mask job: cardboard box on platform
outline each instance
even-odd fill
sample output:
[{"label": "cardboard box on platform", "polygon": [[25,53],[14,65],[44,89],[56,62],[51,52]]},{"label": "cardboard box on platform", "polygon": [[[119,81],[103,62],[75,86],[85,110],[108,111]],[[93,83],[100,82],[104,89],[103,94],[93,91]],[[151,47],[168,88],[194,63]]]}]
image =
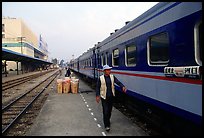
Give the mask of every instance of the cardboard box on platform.
[{"label": "cardboard box on platform", "polygon": [[70,91],[70,84],[71,86],[70,81],[64,80],[63,80],[63,93],[69,93]]},{"label": "cardboard box on platform", "polygon": [[63,80],[61,79],[57,79],[57,91],[58,93],[62,93],[63,91],[63,89],[62,86],[63,88],[62,84]]},{"label": "cardboard box on platform", "polygon": [[65,77],[64,81],[63,79],[57,79],[57,92],[60,93],[67,93],[71,92],[74,93],[78,93],[79,87],[79,79],[77,79],[74,77],[68,78],[70,77]]},{"label": "cardboard box on platform", "polygon": [[79,79],[71,79],[71,92],[74,93],[78,93],[79,85]]}]

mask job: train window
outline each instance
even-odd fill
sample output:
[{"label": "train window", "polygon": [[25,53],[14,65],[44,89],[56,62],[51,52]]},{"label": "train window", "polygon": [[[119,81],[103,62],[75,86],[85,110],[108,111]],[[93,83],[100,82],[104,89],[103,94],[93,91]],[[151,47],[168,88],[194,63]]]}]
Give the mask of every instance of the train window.
[{"label": "train window", "polygon": [[87,59],[85,59],[85,68],[87,65]]},{"label": "train window", "polygon": [[119,49],[115,49],[114,51],[113,49],[112,58],[112,65],[114,66],[118,66],[119,64]]},{"label": "train window", "polygon": [[92,62],[93,62],[91,57],[90,60],[90,65],[92,68]]},{"label": "train window", "polygon": [[98,57],[101,59],[99,59],[99,63],[102,67],[103,66],[102,55]]},{"label": "train window", "polygon": [[100,64],[101,66],[100,60],[100,56],[97,56],[97,60],[98,64],[97,62],[97,66],[98,68]]},{"label": "train window", "polygon": [[108,64],[106,63],[105,54],[103,54],[103,65],[104,65]]},{"label": "train window", "polygon": [[158,65],[160,66],[167,65],[167,64],[169,61],[169,43],[168,34],[166,33],[161,33],[150,37],[148,43],[148,61],[149,65]]},{"label": "train window", "polygon": [[105,59],[106,64],[108,65],[108,52],[106,52]]},{"label": "train window", "polygon": [[125,61],[126,63],[125,62],[126,66],[135,66],[136,64],[136,46],[134,44],[130,44],[132,45],[128,45],[126,48],[125,53]]},{"label": "train window", "polygon": [[197,63],[201,66],[202,66],[202,22],[198,22],[195,26],[194,33],[195,39],[194,37],[195,45],[195,59]]},{"label": "train window", "polygon": [[199,26],[199,40],[200,54],[200,58],[202,64],[202,39],[203,41],[202,36],[202,22]]},{"label": "train window", "polygon": [[105,65],[104,62],[104,54],[102,54],[101,57],[101,65],[104,66]]}]

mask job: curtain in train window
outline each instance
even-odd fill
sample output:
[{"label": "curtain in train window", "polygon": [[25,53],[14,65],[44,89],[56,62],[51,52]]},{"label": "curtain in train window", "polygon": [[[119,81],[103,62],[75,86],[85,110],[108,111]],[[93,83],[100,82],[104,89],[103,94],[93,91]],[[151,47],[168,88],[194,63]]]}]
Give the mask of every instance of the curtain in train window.
[{"label": "curtain in train window", "polygon": [[150,63],[153,64],[165,64],[169,62],[169,41],[167,33],[161,33],[150,37],[150,44],[149,42],[150,50],[149,48],[150,52]]},{"label": "curtain in train window", "polygon": [[113,59],[111,60],[113,60],[112,64],[114,65],[112,66],[118,66],[119,64],[119,49],[115,49],[114,51],[113,49]]},{"label": "curtain in train window", "polygon": [[136,64],[136,46],[133,44],[126,47],[126,66],[135,66]]}]

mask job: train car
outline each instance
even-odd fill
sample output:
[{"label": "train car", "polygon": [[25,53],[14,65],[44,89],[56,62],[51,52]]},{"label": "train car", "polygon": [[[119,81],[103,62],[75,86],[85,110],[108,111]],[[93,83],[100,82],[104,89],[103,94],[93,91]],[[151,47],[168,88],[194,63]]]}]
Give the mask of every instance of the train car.
[{"label": "train car", "polygon": [[94,68],[95,64],[94,63],[95,55],[93,49],[95,48],[90,48],[88,51],[83,53],[79,58],[79,73],[83,74],[83,75],[92,79],[94,79]]},{"label": "train car", "polygon": [[[106,64],[113,67],[112,72],[127,88],[128,90],[126,94],[135,100],[139,100],[159,108],[164,111],[175,115],[190,121],[198,125],[202,125],[202,76],[201,72],[202,62],[202,2],[161,2],[151,8],[140,16],[133,20],[98,44],[86,54],[86,59],[92,58],[92,68],[88,68],[93,71],[78,71],[81,73],[96,78],[102,74],[102,66]],[[121,89],[116,85],[116,90],[121,91]],[[80,63],[78,68],[82,68]]]},{"label": "train car", "polygon": [[70,63],[68,65],[72,71],[77,72],[78,74],[79,70],[79,57],[75,59],[70,61]]}]

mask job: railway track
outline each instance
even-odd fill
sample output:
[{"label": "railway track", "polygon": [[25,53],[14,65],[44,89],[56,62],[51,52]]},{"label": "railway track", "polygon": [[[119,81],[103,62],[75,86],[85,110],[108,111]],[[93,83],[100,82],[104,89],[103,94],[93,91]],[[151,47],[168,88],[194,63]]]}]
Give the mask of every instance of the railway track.
[{"label": "railway track", "polygon": [[2,135],[6,135],[7,132],[11,129],[13,125],[17,123],[19,119],[23,117],[26,112],[38,98],[46,89],[58,75],[59,73],[58,71],[56,72],[44,80],[36,86],[24,94],[20,96],[10,103],[2,108]]},{"label": "railway track", "polygon": [[13,80],[10,80],[2,83],[2,91],[4,91],[8,89],[13,88],[15,86],[19,85],[28,81],[36,78],[52,71],[54,70],[49,70],[45,72],[42,72],[28,76],[27,76]]}]

